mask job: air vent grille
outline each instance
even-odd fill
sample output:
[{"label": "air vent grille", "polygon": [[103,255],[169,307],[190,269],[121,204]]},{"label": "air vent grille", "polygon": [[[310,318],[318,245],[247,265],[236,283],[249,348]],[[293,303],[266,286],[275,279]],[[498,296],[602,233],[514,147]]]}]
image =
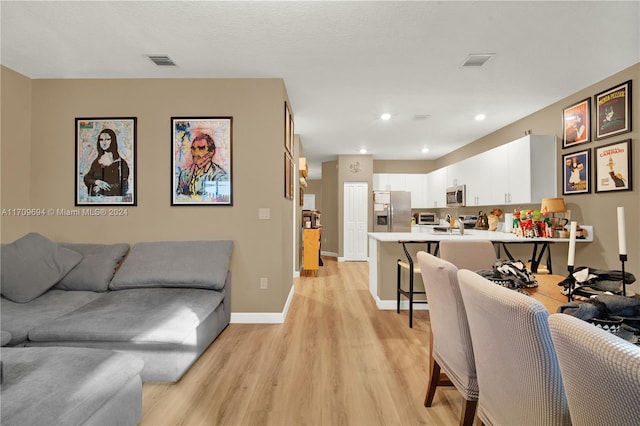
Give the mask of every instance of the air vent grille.
[{"label": "air vent grille", "polygon": [[148,58],[154,63],[158,66],[176,66],[176,65],[173,60],[166,55],[148,55]]},{"label": "air vent grille", "polygon": [[416,121],[422,121],[427,120],[432,116],[429,114],[417,114],[413,116],[413,120]]},{"label": "air vent grille", "polygon": [[464,67],[481,67],[492,57],[496,55],[492,53],[486,54],[470,54],[466,59],[462,65]]}]

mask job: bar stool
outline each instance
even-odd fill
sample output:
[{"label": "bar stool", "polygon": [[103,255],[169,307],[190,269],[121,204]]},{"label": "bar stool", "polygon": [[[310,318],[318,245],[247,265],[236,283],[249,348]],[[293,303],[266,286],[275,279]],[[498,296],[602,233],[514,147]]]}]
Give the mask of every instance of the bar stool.
[{"label": "bar stool", "polygon": [[[418,264],[414,262],[405,244],[413,244],[417,243],[422,244],[429,244],[428,251],[430,251],[430,242],[426,241],[401,241],[403,240],[397,242],[401,244],[407,260],[397,259],[397,313],[400,313],[401,296],[407,297],[409,300],[409,327],[412,328],[413,322],[413,304],[427,304],[426,295],[426,291],[414,291],[414,275],[421,274],[420,268]],[[402,289],[402,271],[404,270],[408,271],[409,275],[409,290]],[[425,299],[414,299],[415,294],[421,295],[425,295]]]}]

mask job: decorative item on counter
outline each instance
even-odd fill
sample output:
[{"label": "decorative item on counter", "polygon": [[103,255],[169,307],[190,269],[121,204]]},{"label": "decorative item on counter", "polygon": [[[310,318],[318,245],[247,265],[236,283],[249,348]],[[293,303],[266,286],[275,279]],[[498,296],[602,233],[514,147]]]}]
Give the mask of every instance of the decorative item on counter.
[{"label": "decorative item on counter", "polygon": [[547,215],[549,222],[545,222],[548,228],[551,228],[551,232],[547,232],[549,238],[555,237],[558,238],[561,231],[565,231],[565,226],[569,223],[568,218],[556,217],[555,213],[566,213],[567,211],[563,198],[559,197],[553,198],[543,198],[541,204],[541,212]]},{"label": "decorative item on counter", "polygon": [[488,217],[487,216],[483,211],[479,211],[478,218],[476,222],[475,229],[478,229],[485,230],[489,229],[488,221]]},{"label": "decorative item on counter", "polygon": [[[528,238],[547,237],[547,223],[545,222],[543,213],[538,210],[525,210],[517,211],[514,211],[514,226],[516,230],[516,235]],[[517,226],[516,223],[516,217],[517,219]]]},{"label": "decorative item on counter", "polygon": [[500,216],[501,217],[503,213],[503,211],[502,210],[498,208],[494,208],[490,213],[488,216],[488,227],[489,231],[496,231],[498,226]]}]

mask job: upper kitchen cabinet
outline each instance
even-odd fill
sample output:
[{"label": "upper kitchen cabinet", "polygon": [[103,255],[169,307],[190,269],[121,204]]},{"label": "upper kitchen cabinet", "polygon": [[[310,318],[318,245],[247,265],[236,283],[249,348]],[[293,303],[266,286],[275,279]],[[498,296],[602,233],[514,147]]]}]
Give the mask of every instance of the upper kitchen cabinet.
[{"label": "upper kitchen cabinet", "polygon": [[557,190],[556,144],[556,136],[548,136],[528,135],[522,138],[487,151],[454,164],[447,167],[447,183],[451,186],[466,184],[466,206],[477,206],[530,204],[539,203],[543,197],[555,197]]},{"label": "upper kitchen cabinet", "polygon": [[382,173],[373,173],[373,190],[390,191],[406,191],[406,174]]},{"label": "upper kitchen cabinet", "polygon": [[446,207],[446,197],[447,177],[447,168],[443,167],[427,174],[426,181],[427,190],[426,191],[426,197],[427,203],[426,207],[431,208],[442,208]]},{"label": "upper kitchen cabinet", "polygon": [[508,189],[505,193],[506,204],[540,203],[544,197],[555,197],[557,193],[557,169],[556,136],[528,135],[508,144],[508,159],[506,163]]},{"label": "upper kitchen cabinet", "polygon": [[427,174],[407,174],[405,179],[406,183],[406,190],[411,192],[411,208],[424,208],[428,207],[427,202],[427,196],[428,192],[427,183]]}]

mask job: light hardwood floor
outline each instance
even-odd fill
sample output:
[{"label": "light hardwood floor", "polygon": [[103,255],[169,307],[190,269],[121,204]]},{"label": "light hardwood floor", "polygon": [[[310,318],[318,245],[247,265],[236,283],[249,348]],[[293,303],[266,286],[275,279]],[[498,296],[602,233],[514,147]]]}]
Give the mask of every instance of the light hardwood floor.
[{"label": "light hardwood floor", "polygon": [[423,404],[428,376],[428,311],[414,312],[414,328],[409,329],[407,312],[379,311],[368,291],[368,264],[364,262],[338,262],[333,258],[325,258],[317,277],[304,277],[294,280],[295,293],[285,324],[230,324],[178,383],[146,383],[143,387],[143,413],[141,425],[350,425],[457,425],[463,400],[454,387],[438,388],[432,408],[425,408]]}]

